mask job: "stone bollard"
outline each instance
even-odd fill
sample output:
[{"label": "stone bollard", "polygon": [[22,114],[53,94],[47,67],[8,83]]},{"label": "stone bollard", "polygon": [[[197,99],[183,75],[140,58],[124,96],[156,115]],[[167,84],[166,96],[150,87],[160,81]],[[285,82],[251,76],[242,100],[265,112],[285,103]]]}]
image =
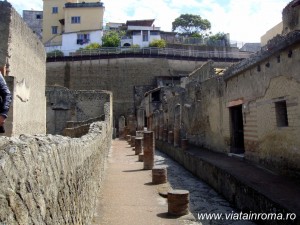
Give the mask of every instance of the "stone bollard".
[{"label": "stone bollard", "polygon": [[131,136],[131,142],[130,140],[131,147],[135,147],[135,136]]},{"label": "stone bollard", "polygon": [[142,153],[142,149],[143,143],[142,144],[143,138],[144,137],[136,137],[135,140],[135,155],[140,155],[138,154]]},{"label": "stone bollard", "polygon": [[168,192],[168,213],[175,216],[180,216],[187,215],[189,212],[189,191],[185,190],[172,190]]},{"label": "stone bollard", "polygon": [[153,131],[145,131],[144,134],[144,159],[143,157],[144,163],[144,169],[148,169],[149,170],[153,168],[154,164],[154,150],[155,146],[154,133]]},{"label": "stone bollard", "polygon": [[143,162],[144,155],[141,153],[138,155],[138,160],[139,162]]},{"label": "stone bollard", "polygon": [[169,144],[173,144],[174,140],[174,136],[173,131],[169,131],[168,134],[168,142]]},{"label": "stone bollard", "polygon": [[181,139],[181,147],[185,152],[187,150],[188,146],[188,139]]},{"label": "stone bollard", "polygon": [[144,135],[144,131],[136,131],[136,137],[143,137]]},{"label": "stone bollard", "polygon": [[166,166],[155,166],[152,170],[152,183],[155,184],[162,184],[167,182],[167,170]]},{"label": "stone bollard", "polygon": [[126,135],[126,139],[129,145],[130,145],[131,141],[131,136],[130,135]]}]

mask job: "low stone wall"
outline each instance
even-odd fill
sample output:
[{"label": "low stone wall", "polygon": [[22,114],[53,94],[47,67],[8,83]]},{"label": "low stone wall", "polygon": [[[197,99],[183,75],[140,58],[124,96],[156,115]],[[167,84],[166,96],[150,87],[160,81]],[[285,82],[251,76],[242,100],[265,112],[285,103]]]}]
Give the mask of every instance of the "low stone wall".
[{"label": "low stone wall", "polygon": [[88,133],[90,124],[86,124],[84,125],[83,125],[75,127],[69,128],[65,128],[63,131],[63,135],[66,136],[74,138],[80,137]]},{"label": "low stone wall", "polygon": [[[181,149],[162,141],[156,140],[156,148],[165,153],[175,160],[196,176],[208,184],[224,197],[237,208],[244,212],[263,212],[284,213],[282,214],[290,213],[290,211],[267,197],[238,179],[233,175],[205,160],[197,157]],[[274,225],[285,225],[291,224],[291,221],[271,220],[258,221],[261,223],[259,224]],[[299,218],[292,224],[300,224]]]},{"label": "low stone wall", "polygon": [[0,224],[20,225],[41,224],[90,224],[94,211],[95,201],[101,182],[105,163],[111,143],[111,125],[108,119],[107,121],[94,123],[90,126],[89,133],[77,139],[73,139],[68,137],[48,135],[38,135],[32,136],[26,135],[22,135],[18,138],[0,137]]}]

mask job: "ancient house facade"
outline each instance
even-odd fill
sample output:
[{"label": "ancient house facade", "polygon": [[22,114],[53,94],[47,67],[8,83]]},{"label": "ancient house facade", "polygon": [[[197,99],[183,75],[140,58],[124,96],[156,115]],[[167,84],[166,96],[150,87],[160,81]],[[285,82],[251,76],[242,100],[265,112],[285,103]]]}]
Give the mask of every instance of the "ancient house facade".
[{"label": "ancient house facade", "polygon": [[[236,155],[263,165],[281,173],[299,177],[300,143],[298,138],[300,130],[300,108],[299,104],[300,90],[299,80],[300,38],[300,32],[289,27],[290,33],[277,36],[268,42],[264,50],[232,66],[223,73],[218,73],[213,62],[209,62],[196,70],[189,75],[181,87],[166,87],[152,90],[146,95],[142,105],[145,109],[148,122],[159,138],[167,138],[167,135],[172,135],[171,143],[177,146],[181,139],[188,139],[189,143],[215,151]],[[290,12],[295,13],[294,9],[300,6],[294,1],[286,7],[291,7]],[[159,104],[153,101],[153,94],[159,94]],[[285,15],[287,8],[283,12],[283,18],[290,18]],[[287,24],[284,19],[283,24]],[[294,28],[298,26],[293,24]]]}]

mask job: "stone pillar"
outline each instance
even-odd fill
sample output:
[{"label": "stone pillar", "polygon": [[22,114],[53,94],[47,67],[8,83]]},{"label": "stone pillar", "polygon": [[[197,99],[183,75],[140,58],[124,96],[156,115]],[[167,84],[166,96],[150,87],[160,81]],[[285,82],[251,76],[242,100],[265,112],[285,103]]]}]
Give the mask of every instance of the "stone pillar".
[{"label": "stone pillar", "polygon": [[129,136],[130,132],[127,126],[125,126],[124,129],[124,135],[123,133],[124,137],[127,137],[128,134]]},{"label": "stone pillar", "polygon": [[142,142],[143,138],[141,137],[136,137],[135,140],[135,155],[140,155],[138,154],[142,153],[142,148],[143,144]]},{"label": "stone pillar", "polygon": [[138,131],[142,131],[144,129],[145,123],[145,110],[143,108],[139,108],[137,111],[137,129]]},{"label": "stone pillar", "polygon": [[175,108],[174,121],[174,147],[178,147],[180,143],[180,136],[181,120],[181,105],[179,104],[177,104]]},{"label": "stone pillar", "polygon": [[159,112],[157,109],[154,114],[154,128],[153,130],[155,135],[155,139],[158,139],[159,135]]},{"label": "stone pillar", "polygon": [[126,139],[129,145],[131,144],[131,136],[130,135],[126,135]]},{"label": "stone pillar", "polygon": [[140,153],[138,156],[138,160],[139,162],[143,162],[144,154]]},{"label": "stone pillar", "polygon": [[179,216],[187,215],[189,212],[189,191],[185,190],[172,190],[168,192],[168,213],[172,215]]},{"label": "stone pillar", "polygon": [[163,111],[161,110],[159,114],[159,129],[158,138],[159,140],[163,140],[163,136],[164,124],[163,115]]},{"label": "stone pillar", "polygon": [[173,131],[169,131],[168,134],[168,142],[169,144],[173,144],[174,142],[174,136]]},{"label": "stone pillar", "polygon": [[136,119],[134,115],[129,115],[127,119],[127,126],[129,130],[129,134],[134,136],[136,132]]},{"label": "stone pillar", "polygon": [[131,147],[135,147],[135,136],[131,136],[131,143],[130,141]]},{"label": "stone pillar", "polygon": [[126,117],[123,116],[119,117],[118,126],[119,127],[118,134],[120,139],[123,139],[125,136],[125,118]]},{"label": "stone pillar", "polygon": [[162,184],[167,182],[167,170],[166,166],[155,166],[152,170],[152,183],[155,184]]},{"label": "stone pillar", "polygon": [[152,131],[145,131],[144,134],[144,169],[148,169],[149,170],[153,168],[154,164],[154,155],[155,147],[154,132]]},{"label": "stone pillar", "polygon": [[148,130],[153,130],[153,117],[154,116],[150,115],[147,120],[147,126]]},{"label": "stone pillar", "polygon": [[144,131],[136,131],[136,137],[143,137],[144,135]]},{"label": "stone pillar", "polygon": [[184,151],[187,150],[188,146],[188,139],[181,139],[181,147]]}]

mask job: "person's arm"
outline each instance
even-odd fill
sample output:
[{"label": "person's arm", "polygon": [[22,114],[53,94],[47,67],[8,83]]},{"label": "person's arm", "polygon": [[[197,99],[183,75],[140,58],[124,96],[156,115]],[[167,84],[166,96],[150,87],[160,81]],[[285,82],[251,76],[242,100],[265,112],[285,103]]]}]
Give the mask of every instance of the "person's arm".
[{"label": "person's arm", "polygon": [[9,110],[10,105],[12,100],[12,97],[10,92],[4,79],[2,75],[0,73],[0,95],[2,99],[2,100],[0,108],[0,126],[3,126],[4,123],[6,118],[7,118],[7,114]]}]

